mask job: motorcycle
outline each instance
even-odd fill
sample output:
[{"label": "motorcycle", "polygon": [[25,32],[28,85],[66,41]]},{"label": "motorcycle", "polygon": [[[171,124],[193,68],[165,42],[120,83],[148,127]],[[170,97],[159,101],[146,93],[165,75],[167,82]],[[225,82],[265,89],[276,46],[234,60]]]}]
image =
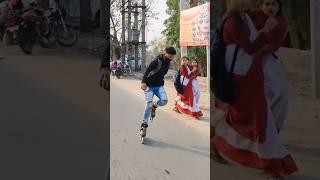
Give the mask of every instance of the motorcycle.
[{"label": "motorcycle", "polygon": [[113,62],[111,67],[111,71],[112,75],[117,77],[117,79],[121,79],[119,78],[124,75],[125,70],[125,66],[120,62],[116,62],[118,61],[114,62]]},{"label": "motorcycle", "polygon": [[65,16],[65,12],[60,8],[49,8],[49,13],[48,18],[52,25],[55,33],[56,33],[56,38],[59,44],[63,46],[69,47],[73,46],[77,43],[78,39],[78,35],[76,31],[71,27],[66,24],[64,20]]},{"label": "motorcycle", "polygon": [[55,37],[51,34],[52,29],[47,18],[44,15],[42,11],[37,9],[30,3],[30,8],[25,10],[8,10],[8,18],[5,24],[5,32],[7,36],[12,38],[12,44],[18,44],[21,50],[26,54],[32,54],[34,43],[38,40],[41,47],[50,48],[55,44]]},{"label": "motorcycle", "polygon": [[124,70],[124,74],[123,72],[124,76],[134,76],[134,74],[130,66],[131,65],[126,64]]},{"label": "motorcycle", "polygon": [[18,45],[25,54],[31,54],[32,52],[35,39],[36,35],[35,29],[36,27],[36,21],[38,20],[38,16],[32,11],[28,10],[25,12],[11,10],[8,15],[8,19],[5,24],[5,32],[7,36],[12,38],[12,44],[18,44]]}]

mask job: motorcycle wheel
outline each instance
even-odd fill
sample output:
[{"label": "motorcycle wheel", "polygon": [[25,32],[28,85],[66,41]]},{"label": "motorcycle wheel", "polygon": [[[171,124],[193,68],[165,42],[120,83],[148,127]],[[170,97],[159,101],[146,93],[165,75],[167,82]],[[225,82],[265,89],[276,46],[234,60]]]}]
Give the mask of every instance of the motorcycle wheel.
[{"label": "motorcycle wheel", "polygon": [[35,33],[32,25],[30,24],[25,28],[21,27],[21,28],[18,32],[18,44],[20,48],[24,53],[28,55],[32,54],[33,50],[34,40],[35,42]]},{"label": "motorcycle wheel", "polygon": [[19,46],[20,48],[25,54],[30,55],[32,54],[33,50],[33,43],[34,45],[33,41],[29,41],[21,40],[19,42]]},{"label": "motorcycle wheel", "polygon": [[63,32],[65,31],[62,29],[59,30],[57,40],[59,44],[66,47],[70,47],[73,46],[77,43],[78,39],[78,35],[76,31],[72,28],[70,27],[66,27],[67,32]]},{"label": "motorcycle wheel", "polygon": [[51,34],[47,36],[49,37],[40,37],[39,40],[39,45],[44,48],[51,48],[55,45],[57,40],[55,35],[54,34],[54,33]]},{"label": "motorcycle wheel", "polygon": [[13,36],[11,32],[5,32],[3,36],[4,36],[3,39],[5,40],[3,40],[6,45],[14,45],[14,43]]}]

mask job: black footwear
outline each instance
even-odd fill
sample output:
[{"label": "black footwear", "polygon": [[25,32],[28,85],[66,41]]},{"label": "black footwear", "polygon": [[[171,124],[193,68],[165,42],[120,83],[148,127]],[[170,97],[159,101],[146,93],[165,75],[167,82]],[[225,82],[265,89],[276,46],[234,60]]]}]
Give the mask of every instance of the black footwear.
[{"label": "black footwear", "polygon": [[[146,136],[146,135],[148,124],[144,123],[141,125],[140,133],[140,137],[142,137],[142,138]],[[141,140],[143,144],[143,139],[141,139]]]},{"label": "black footwear", "polygon": [[151,113],[151,118],[153,119],[156,115],[156,111],[157,107],[154,105],[153,105]]},{"label": "black footwear", "polygon": [[141,128],[147,128],[148,126],[148,124],[144,123],[142,123],[141,126]]}]

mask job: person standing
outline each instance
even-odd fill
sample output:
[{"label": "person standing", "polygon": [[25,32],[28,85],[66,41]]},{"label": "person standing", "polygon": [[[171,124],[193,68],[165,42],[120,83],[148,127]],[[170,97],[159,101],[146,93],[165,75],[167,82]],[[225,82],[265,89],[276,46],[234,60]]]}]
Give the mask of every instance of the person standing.
[{"label": "person standing", "polygon": [[[174,47],[167,47],[164,53],[158,56],[150,63],[145,72],[141,84],[141,88],[145,94],[146,103],[143,116],[143,121],[141,125],[141,136],[144,137],[146,136],[146,132],[148,125],[150,117],[154,119],[156,110],[160,106],[165,106],[168,101],[167,95],[164,86],[164,77],[167,73],[170,66],[170,63],[174,58],[176,54],[176,51]],[[155,102],[152,100],[155,94],[159,100]]]}]

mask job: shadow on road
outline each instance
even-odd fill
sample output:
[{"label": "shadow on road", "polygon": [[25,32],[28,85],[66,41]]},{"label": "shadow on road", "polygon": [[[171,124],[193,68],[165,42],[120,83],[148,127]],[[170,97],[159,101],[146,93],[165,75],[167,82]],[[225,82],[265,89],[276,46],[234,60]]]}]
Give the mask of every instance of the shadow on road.
[{"label": "shadow on road", "polygon": [[288,149],[291,152],[297,154],[311,156],[315,156],[320,157],[320,149],[314,148],[310,148],[295,146],[289,145],[285,145]]},{"label": "shadow on road", "polygon": [[[167,149],[171,148],[172,149],[176,149],[180,151],[184,151],[192,153],[203,156],[209,158],[210,158],[210,155],[208,150],[204,148],[200,148],[205,150],[202,151],[196,150],[195,149],[187,148],[171,144],[159,141],[152,139],[145,138],[145,144],[146,146],[154,148]],[[200,149],[199,147],[198,149]]]}]

